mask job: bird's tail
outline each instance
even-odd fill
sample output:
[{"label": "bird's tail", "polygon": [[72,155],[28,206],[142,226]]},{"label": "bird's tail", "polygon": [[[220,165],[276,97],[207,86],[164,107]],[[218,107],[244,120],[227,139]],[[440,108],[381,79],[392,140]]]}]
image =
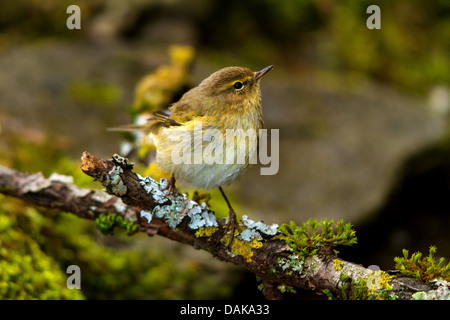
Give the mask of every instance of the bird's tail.
[{"label": "bird's tail", "polygon": [[151,133],[155,131],[159,126],[159,124],[160,124],[158,120],[152,117],[152,118],[147,119],[147,122],[143,124],[127,124],[109,128],[106,130],[113,132],[138,132]]},{"label": "bird's tail", "polygon": [[107,131],[116,132],[138,132],[147,131],[149,126],[148,124],[139,125],[137,124],[128,124],[126,125],[122,125],[114,127],[108,128],[107,127]]}]

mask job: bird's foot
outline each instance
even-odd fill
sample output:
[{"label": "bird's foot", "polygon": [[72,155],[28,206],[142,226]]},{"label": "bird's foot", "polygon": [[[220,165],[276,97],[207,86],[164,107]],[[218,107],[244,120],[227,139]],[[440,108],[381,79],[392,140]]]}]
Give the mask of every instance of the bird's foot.
[{"label": "bird's foot", "polygon": [[174,194],[175,194],[176,190],[176,185],[175,187],[176,180],[173,174],[169,179],[167,184],[168,185],[163,188],[160,190],[164,191],[168,190],[167,195]]},{"label": "bird's foot", "polygon": [[225,226],[225,231],[224,236],[228,231],[232,232],[230,234],[230,239],[227,246],[228,249],[231,249],[232,244],[234,240],[234,237],[237,230],[239,233],[239,223],[238,223],[236,215],[233,209],[231,208],[230,208],[228,221],[226,225]]}]

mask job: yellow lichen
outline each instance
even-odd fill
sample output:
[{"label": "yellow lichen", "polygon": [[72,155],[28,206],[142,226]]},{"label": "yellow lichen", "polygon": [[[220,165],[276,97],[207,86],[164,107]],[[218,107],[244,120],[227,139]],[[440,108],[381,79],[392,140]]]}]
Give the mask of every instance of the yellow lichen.
[{"label": "yellow lichen", "polygon": [[217,227],[201,227],[196,231],[195,235],[197,238],[200,237],[209,237],[213,235],[218,229]]},{"label": "yellow lichen", "polygon": [[[235,236],[231,245],[231,250],[232,254],[241,256],[245,258],[248,263],[252,262],[252,258],[254,254],[252,250],[253,249],[259,249],[263,247],[263,244],[260,239],[254,239],[250,241],[245,241],[240,239],[236,237]],[[229,239],[228,235],[222,238],[222,242],[227,243],[228,243]]]},{"label": "yellow lichen", "polygon": [[377,271],[374,271],[367,279],[367,285],[368,293],[378,298],[378,299],[382,299],[382,298],[379,294],[379,290],[382,290],[389,291],[393,289],[391,285],[389,283],[393,278],[394,277],[381,270]]},{"label": "yellow lichen", "polygon": [[367,292],[370,299],[383,300],[390,299],[394,298],[388,293],[393,289],[389,282],[394,278],[385,272],[381,270],[377,271],[373,271],[367,279],[366,285],[367,287]]},{"label": "yellow lichen", "polygon": [[263,243],[258,239],[253,239],[251,243],[252,248],[257,249],[261,248],[263,247]]},{"label": "yellow lichen", "polygon": [[343,262],[340,260],[339,259],[335,259],[334,262],[334,266],[337,271],[341,270],[343,266]]}]

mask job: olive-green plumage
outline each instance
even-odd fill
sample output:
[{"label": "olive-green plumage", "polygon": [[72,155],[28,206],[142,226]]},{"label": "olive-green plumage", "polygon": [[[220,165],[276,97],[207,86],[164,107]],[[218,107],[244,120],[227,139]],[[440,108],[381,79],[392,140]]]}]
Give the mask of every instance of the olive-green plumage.
[{"label": "olive-green plumage", "polygon": [[[156,160],[159,167],[172,174],[168,187],[170,192],[174,188],[175,178],[183,180],[195,186],[210,189],[215,187],[219,188],[229,208],[229,219],[226,230],[231,229],[231,237],[229,247],[233,241],[235,231],[238,227],[236,215],[221,186],[235,181],[244,174],[253,162],[257,152],[259,131],[263,126],[260,86],[260,78],[274,67],[270,66],[258,72],[254,72],[247,68],[239,67],[227,67],[214,73],[204,80],[196,87],[185,93],[180,100],[165,110],[153,112],[149,123],[144,126],[132,126],[128,129],[142,129],[152,136],[156,149]],[[233,135],[228,141],[228,135],[231,131]]]},{"label": "olive-green plumage", "polygon": [[[227,146],[222,142],[212,139],[208,141],[205,137],[213,131],[222,133],[224,138],[228,129],[254,130],[256,137],[263,126],[260,87],[260,78],[273,67],[271,66],[258,72],[254,72],[247,68],[239,67],[227,67],[214,73],[204,80],[196,87],[185,93],[180,100],[172,105],[168,111],[156,111],[148,126],[148,130],[152,135],[156,146],[157,154],[156,159],[159,166],[164,170],[173,174],[178,179],[184,180],[198,187],[203,187],[207,189],[231,183],[244,174],[250,166],[249,159],[250,154],[257,151],[257,143],[248,143],[250,147],[238,148],[247,142],[245,137],[237,137],[234,146]],[[209,153],[202,152],[203,162],[195,161],[195,148],[205,150],[220,149],[223,154],[222,162],[214,161]],[[174,161],[174,153],[177,149],[191,154],[183,159],[189,161]],[[234,153],[234,159],[243,156],[245,160],[244,163],[226,163],[226,156]],[[185,134],[189,134],[193,140],[184,140],[185,146],[180,145]],[[201,122],[201,133],[197,131]],[[244,155],[238,153],[244,151]]]}]

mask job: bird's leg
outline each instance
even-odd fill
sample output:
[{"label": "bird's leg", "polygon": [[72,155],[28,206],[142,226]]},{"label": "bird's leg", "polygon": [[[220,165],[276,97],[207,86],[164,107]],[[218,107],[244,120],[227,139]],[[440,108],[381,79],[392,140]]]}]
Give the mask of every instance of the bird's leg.
[{"label": "bird's leg", "polygon": [[208,207],[212,207],[211,206],[209,202],[211,199],[211,195],[208,193],[204,193],[200,194],[197,190],[195,190],[193,195],[191,199],[199,204],[200,204],[200,200],[201,201],[205,202]]},{"label": "bird's leg", "polygon": [[173,172],[168,182],[167,186],[160,190],[164,191],[167,190],[168,190],[168,195],[175,193],[176,187],[175,185],[176,181]]},{"label": "bird's leg", "polygon": [[229,216],[228,221],[226,225],[227,230],[231,229],[231,238],[228,244],[228,247],[230,247],[234,239],[234,235],[239,226],[237,219],[236,214],[230,203],[223,190],[222,187],[218,186],[228,206],[229,210]]}]

